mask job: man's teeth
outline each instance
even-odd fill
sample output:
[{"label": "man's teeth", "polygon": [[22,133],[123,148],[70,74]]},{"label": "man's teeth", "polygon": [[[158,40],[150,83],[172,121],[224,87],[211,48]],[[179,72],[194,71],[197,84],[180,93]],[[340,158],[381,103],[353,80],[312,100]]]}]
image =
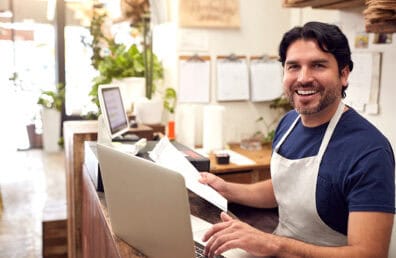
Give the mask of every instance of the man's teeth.
[{"label": "man's teeth", "polygon": [[296,92],[300,95],[309,95],[317,93],[315,92],[317,91],[309,90],[310,91],[306,90],[299,90]]}]

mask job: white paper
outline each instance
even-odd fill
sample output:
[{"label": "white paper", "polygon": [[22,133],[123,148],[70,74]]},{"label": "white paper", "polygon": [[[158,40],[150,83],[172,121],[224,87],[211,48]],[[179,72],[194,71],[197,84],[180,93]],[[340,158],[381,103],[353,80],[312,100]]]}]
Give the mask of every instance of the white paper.
[{"label": "white paper", "polygon": [[196,103],[209,103],[210,85],[210,61],[208,60],[198,61],[180,60],[179,65],[179,87],[178,98],[179,102]]},{"label": "white paper", "polygon": [[252,60],[250,64],[251,91],[251,101],[269,101],[279,97],[282,95],[283,88],[282,83],[282,67],[280,63],[272,61],[266,62],[259,60]]},{"label": "white paper", "polygon": [[[253,165],[257,163],[253,160],[245,156],[234,151],[227,149],[223,149],[225,150],[221,150],[221,153],[227,153],[230,157],[230,163],[232,164],[244,166],[242,165]],[[205,157],[209,158],[210,155],[209,154],[205,149],[201,148],[199,149],[195,149],[193,150]]]},{"label": "white paper", "polygon": [[369,103],[370,93],[372,85],[373,73],[373,53],[365,53],[352,53],[352,59],[354,62],[354,66],[353,70],[350,75],[349,80],[349,85],[347,91],[347,97],[345,100],[346,103],[354,108],[359,111],[364,111],[365,104]]},{"label": "white paper", "polygon": [[166,136],[159,141],[149,155],[152,160],[156,163],[162,166],[175,171],[179,173],[184,177],[186,186],[187,188],[201,197],[206,200],[213,204],[222,210],[227,211],[227,200],[216,191],[212,188],[207,185],[203,184],[198,181],[200,177],[200,173],[196,169],[185,157],[182,153],[175,148],[169,141]]},{"label": "white paper", "polygon": [[249,78],[248,67],[245,59],[239,59],[235,61],[230,61],[226,59],[225,60],[219,59],[217,62],[217,101],[249,100]]},{"label": "white paper", "polygon": [[224,150],[225,153],[229,154],[230,158],[230,163],[238,165],[252,165],[256,164],[256,162],[243,155],[231,150]]}]

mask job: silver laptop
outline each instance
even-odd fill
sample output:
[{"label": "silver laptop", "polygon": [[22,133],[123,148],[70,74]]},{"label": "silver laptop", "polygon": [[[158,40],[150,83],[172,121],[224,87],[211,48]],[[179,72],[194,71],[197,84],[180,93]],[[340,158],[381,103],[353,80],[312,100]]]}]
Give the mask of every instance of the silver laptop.
[{"label": "silver laptop", "polygon": [[[212,224],[190,215],[189,200],[183,177],[179,173],[165,168],[145,159],[127,154],[109,146],[98,144],[97,148],[100,167],[103,179],[106,200],[113,232],[119,237],[142,252],[149,257],[157,258],[177,258],[198,257],[194,249],[193,230],[194,232],[194,239],[199,241],[203,234]],[[241,250],[232,250],[225,253],[225,257],[251,257]]]}]

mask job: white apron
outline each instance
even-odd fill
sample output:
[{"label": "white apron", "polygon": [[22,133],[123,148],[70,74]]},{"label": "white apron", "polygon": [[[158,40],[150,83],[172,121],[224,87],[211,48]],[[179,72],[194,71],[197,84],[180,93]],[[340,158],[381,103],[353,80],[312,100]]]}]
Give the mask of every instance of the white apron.
[{"label": "white apron", "polygon": [[319,167],[324,153],[335,128],[343,112],[344,104],[340,102],[337,111],[330,121],[321,144],[318,154],[315,156],[292,160],[287,159],[278,154],[278,150],[287,137],[294,128],[300,118],[297,118],[276,146],[273,152],[271,163],[271,175],[275,196],[279,209],[279,223],[274,233],[277,235],[289,237],[313,244],[324,246],[341,246],[347,244],[347,237],[329,227],[322,221],[317,212],[316,201],[316,190]]}]

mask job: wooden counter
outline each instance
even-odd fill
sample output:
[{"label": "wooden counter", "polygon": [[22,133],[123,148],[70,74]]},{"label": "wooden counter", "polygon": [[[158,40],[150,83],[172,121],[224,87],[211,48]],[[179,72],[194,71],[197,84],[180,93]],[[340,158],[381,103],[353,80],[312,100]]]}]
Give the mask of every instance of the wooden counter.
[{"label": "wooden counter", "polygon": [[270,161],[272,150],[270,145],[264,145],[262,150],[256,150],[254,151],[242,149],[238,143],[230,143],[229,146],[231,150],[243,155],[255,162],[255,164],[249,165],[238,165],[230,163],[231,164],[223,165],[217,164],[216,159],[214,155],[210,155],[210,171],[228,181],[243,183],[252,183],[270,178]]},{"label": "wooden counter", "polygon": [[65,150],[66,172],[67,209],[68,245],[68,257],[82,257],[82,243],[81,234],[82,220],[81,216],[82,212],[81,208],[82,206],[82,182],[84,154],[84,141],[95,141],[97,138],[97,121],[68,121],[64,123],[64,146]]},{"label": "wooden counter", "polygon": [[[84,141],[95,141],[97,137],[97,121],[66,121],[64,125],[67,194],[68,256],[73,257],[141,257],[145,257],[132,247],[116,237],[112,232],[103,193],[96,192],[93,183],[83,169],[84,155]],[[234,164],[222,165],[217,165],[215,160],[211,161],[211,171],[226,179],[244,182],[254,182],[268,175],[269,169],[269,163],[270,149],[254,152],[244,153],[244,150],[237,150],[238,145],[235,150],[256,161],[256,165],[248,166],[238,166]],[[277,214],[275,209],[253,209],[233,204],[229,204],[229,209],[241,219],[258,228],[270,233],[277,225]],[[194,194],[190,192],[190,205],[192,214],[205,219],[213,223],[219,220],[219,210]]]}]

